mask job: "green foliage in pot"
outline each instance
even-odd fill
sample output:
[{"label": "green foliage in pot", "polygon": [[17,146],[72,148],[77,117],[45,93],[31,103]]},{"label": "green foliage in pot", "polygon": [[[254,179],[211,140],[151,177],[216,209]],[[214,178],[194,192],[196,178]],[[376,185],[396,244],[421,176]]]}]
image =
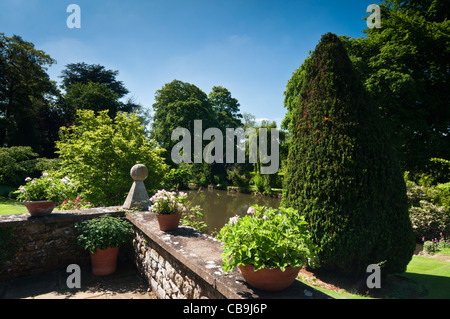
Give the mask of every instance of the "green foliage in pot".
[{"label": "green foliage in pot", "polygon": [[286,267],[300,267],[308,264],[313,267],[317,264],[316,260],[317,248],[312,242],[308,226],[303,217],[299,215],[297,211],[291,208],[282,208],[276,209],[257,206],[251,206],[244,217],[235,216],[221,229],[218,235],[218,239],[223,242],[224,246],[223,261],[223,268],[225,272],[230,271],[236,266],[249,264],[254,266],[255,271],[264,268],[280,268],[284,271]]},{"label": "green foliage in pot", "polygon": [[96,253],[98,249],[104,250],[108,248],[112,248],[119,247],[120,245],[125,243],[132,238],[133,232],[132,224],[118,217],[113,217],[109,215],[105,215],[95,219],[87,220],[75,225],[75,228],[78,235],[77,240],[78,245],[93,252],[91,253]]}]

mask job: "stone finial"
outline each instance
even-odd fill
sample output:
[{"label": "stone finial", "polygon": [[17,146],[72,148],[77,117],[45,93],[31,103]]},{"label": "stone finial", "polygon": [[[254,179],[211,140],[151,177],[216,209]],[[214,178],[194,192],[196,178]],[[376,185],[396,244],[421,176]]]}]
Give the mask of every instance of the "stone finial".
[{"label": "stone finial", "polygon": [[148,174],[148,170],[146,166],[142,164],[138,164],[134,166],[133,166],[130,171],[130,175],[134,181],[143,181],[147,178]]},{"label": "stone finial", "polygon": [[143,182],[147,177],[149,172],[146,166],[141,164],[137,164],[132,167],[130,171],[130,176],[134,181],[132,185],[129,193],[123,206],[124,209],[129,209],[136,208],[140,210],[147,210],[150,204],[150,200],[147,191]]}]

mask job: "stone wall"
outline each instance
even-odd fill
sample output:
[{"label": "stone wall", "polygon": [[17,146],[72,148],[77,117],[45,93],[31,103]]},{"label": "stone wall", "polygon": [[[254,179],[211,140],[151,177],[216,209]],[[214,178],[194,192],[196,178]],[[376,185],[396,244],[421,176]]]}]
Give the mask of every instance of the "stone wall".
[{"label": "stone wall", "polygon": [[222,255],[223,251],[222,244],[215,239],[190,227],[180,226],[178,230],[171,232],[160,232],[157,220],[154,214],[147,212],[136,212],[127,214],[127,218],[135,227],[135,237],[133,241],[134,263],[141,277],[147,280],[152,289],[159,298],[172,299],[178,299],[182,298],[193,299],[209,298],[214,299],[224,298],[231,299],[284,298],[302,299],[309,298],[327,298],[327,296],[312,288],[297,281],[288,289],[278,292],[266,292],[255,289],[246,284],[241,275],[236,269],[230,273],[224,273],[222,269]]},{"label": "stone wall", "polygon": [[152,290],[159,298],[166,299],[198,299],[209,298],[220,299],[225,297],[214,289],[205,281],[183,264],[177,260],[160,247],[149,241],[147,236],[140,231],[136,231],[136,235],[133,241],[134,253],[134,264],[141,278],[145,278]]},{"label": "stone wall", "polygon": [[15,256],[10,260],[5,261],[0,267],[0,281],[6,280],[21,276],[37,274],[50,271],[64,268],[71,264],[75,264],[84,265],[89,263],[89,256],[87,252],[76,245],[76,239],[74,231],[74,225],[84,220],[94,218],[106,214],[110,214],[116,216],[122,216],[125,214],[117,208],[97,208],[77,211],[55,211],[49,216],[37,218],[33,218],[29,214],[11,215],[4,215],[0,216],[0,231],[7,229],[12,230],[13,242],[11,243],[17,245]]},{"label": "stone wall", "polygon": [[247,285],[237,270],[226,274],[222,270],[222,247],[219,241],[190,227],[181,225],[176,232],[160,232],[156,216],[151,212],[126,212],[120,207],[111,207],[75,211],[55,212],[48,216],[39,218],[31,218],[29,214],[0,216],[0,230],[12,229],[14,242],[19,244],[17,252],[13,258],[0,266],[0,281],[4,281],[12,278],[63,269],[72,264],[84,265],[90,262],[88,252],[76,246],[76,236],[74,232],[74,225],[84,220],[98,217],[107,214],[115,216],[122,216],[132,223],[136,233],[132,242],[120,248],[119,258],[132,260],[139,275],[146,280],[157,297],[167,299],[196,299],[207,298],[214,299],[293,298],[297,299],[312,298],[326,298],[327,296],[297,281],[289,288],[280,292],[265,292],[254,289]]}]

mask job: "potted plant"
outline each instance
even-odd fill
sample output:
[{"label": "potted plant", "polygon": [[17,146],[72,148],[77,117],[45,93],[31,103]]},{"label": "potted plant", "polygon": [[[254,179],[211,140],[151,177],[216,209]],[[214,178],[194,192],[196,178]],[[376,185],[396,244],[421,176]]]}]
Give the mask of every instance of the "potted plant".
[{"label": "potted plant", "polygon": [[118,252],[120,246],[132,238],[133,233],[133,229],[130,223],[118,217],[114,217],[106,215],[101,217],[84,221],[76,225],[75,228],[78,235],[77,242],[82,248],[89,250],[92,267],[92,271],[95,276],[104,276],[112,274],[116,271]]},{"label": "potted plant", "polygon": [[285,289],[293,283],[298,274],[301,267],[307,264],[314,266],[316,262],[317,247],[313,243],[305,220],[293,208],[282,208],[277,209],[254,206],[249,208],[247,214],[243,217],[235,216],[221,229],[218,235],[218,239],[223,242],[224,247],[223,258],[223,270],[228,272],[237,267],[248,284],[256,288],[269,291],[275,291]]},{"label": "potted plant", "polygon": [[183,212],[186,212],[187,198],[187,194],[182,192],[178,193],[174,192],[169,192],[165,190],[160,190],[154,195],[150,199],[153,204],[149,207],[149,211],[156,213],[159,225],[161,231],[173,231],[177,229],[179,224],[180,219]]},{"label": "potted plant", "polygon": [[43,173],[41,177],[33,179],[29,177],[25,178],[26,185],[20,187],[15,193],[19,194],[17,198],[23,202],[31,216],[43,216],[51,214],[56,205],[72,195],[74,192],[73,183],[66,177],[61,179],[52,177],[47,173]]}]

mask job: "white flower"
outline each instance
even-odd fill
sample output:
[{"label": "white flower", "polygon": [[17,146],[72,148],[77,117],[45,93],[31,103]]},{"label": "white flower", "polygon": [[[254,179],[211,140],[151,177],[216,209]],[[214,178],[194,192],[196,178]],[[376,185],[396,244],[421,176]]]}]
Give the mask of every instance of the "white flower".
[{"label": "white flower", "polygon": [[44,177],[46,177],[50,174],[46,173],[43,173],[42,176]]},{"label": "white flower", "polygon": [[252,207],[249,207],[247,211],[247,214],[253,214],[257,211]]},{"label": "white flower", "polygon": [[237,223],[239,219],[239,216],[235,215],[237,216],[235,216],[231,218],[230,219],[229,221],[230,225],[233,225]]},{"label": "white flower", "polygon": [[24,180],[27,182],[31,181],[33,179],[30,177],[28,177]]}]

